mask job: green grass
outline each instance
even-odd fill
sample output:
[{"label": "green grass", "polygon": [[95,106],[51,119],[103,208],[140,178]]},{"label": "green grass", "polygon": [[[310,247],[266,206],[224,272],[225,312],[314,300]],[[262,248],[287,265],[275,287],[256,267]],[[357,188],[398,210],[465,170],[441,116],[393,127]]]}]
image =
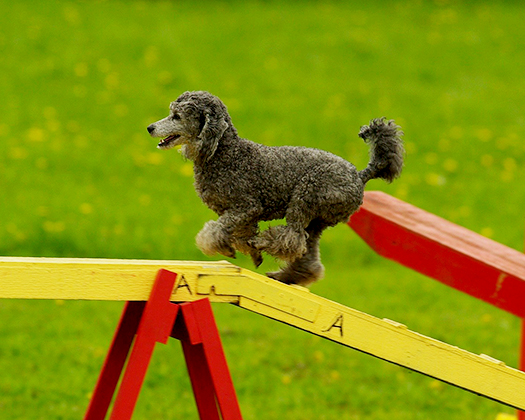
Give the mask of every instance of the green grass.
[{"label": "green grass", "polygon": [[[0,255],[172,259],[205,259],[193,244],[196,232],[214,214],[203,206],[192,189],[191,166],[176,153],[158,151],[144,127],[167,114],[168,103],[185,90],[207,89],[226,101],[240,135],[270,145],[305,145],[331,150],[363,168],[368,160],[366,147],[355,134],[370,118],[386,115],[404,126],[407,154],[404,175],[390,186],[373,180],[367,188],[382,190],[519,250],[523,249],[525,153],[525,116],[523,112],[525,53],[524,9],[519,2],[389,1],[356,2],[138,2],[41,2],[25,0],[0,4]],[[230,306],[216,306],[216,314],[245,419],[465,419],[493,419],[505,407]],[[121,304],[87,302],[18,301],[0,301],[0,418],[5,419],[81,419],[120,312]],[[312,291],[374,315],[403,322],[412,329],[477,353],[484,353],[517,365],[518,319],[377,257],[344,225],[326,232],[321,243],[327,278],[312,287]],[[177,342],[158,347],[137,408],[136,417],[152,419],[198,418]],[[268,259],[258,272],[276,268],[276,263]],[[240,256],[235,263],[251,269],[249,260]]]}]

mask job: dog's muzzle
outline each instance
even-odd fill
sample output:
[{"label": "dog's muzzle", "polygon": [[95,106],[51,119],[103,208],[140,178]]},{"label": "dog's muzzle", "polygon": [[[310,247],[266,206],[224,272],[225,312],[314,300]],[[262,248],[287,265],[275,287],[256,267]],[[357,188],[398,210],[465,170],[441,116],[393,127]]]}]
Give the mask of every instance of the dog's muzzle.
[{"label": "dog's muzzle", "polygon": [[[157,148],[162,149],[168,149],[174,147],[176,144],[176,140],[182,135],[178,134],[175,134],[168,136],[162,140],[158,143]],[[148,133],[153,137],[161,137],[157,135],[156,136],[155,131],[156,127],[155,124],[150,124],[147,128]]]}]

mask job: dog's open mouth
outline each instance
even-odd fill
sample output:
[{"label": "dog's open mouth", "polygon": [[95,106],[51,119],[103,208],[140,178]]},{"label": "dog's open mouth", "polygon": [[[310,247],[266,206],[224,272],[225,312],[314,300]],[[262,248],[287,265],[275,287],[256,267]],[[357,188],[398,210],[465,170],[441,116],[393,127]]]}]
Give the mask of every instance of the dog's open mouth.
[{"label": "dog's open mouth", "polygon": [[167,137],[162,140],[158,143],[157,148],[162,149],[168,149],[176,145],[175,143],[176,141],[180,136],[179,134],[175,134]]}]

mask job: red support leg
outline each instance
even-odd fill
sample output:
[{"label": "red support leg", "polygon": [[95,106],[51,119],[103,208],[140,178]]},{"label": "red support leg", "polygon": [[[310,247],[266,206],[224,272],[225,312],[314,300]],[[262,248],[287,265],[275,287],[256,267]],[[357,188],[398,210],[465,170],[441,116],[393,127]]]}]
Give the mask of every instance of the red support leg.
[{"label": "red support leg", "polygon": [[132,415],[146,372],[156,342],[166,343],[170,335],[176,316],[179,307],[169,301],[175,282],[176,274],[165,270],[159,270],[150,298],[147,302],[128,302],[126,306],[95,389],[94,393],[84,420],[104,420],[135,335],[136,338],[112,412],[110,419],[115,420],[130,420]]},{"label": "red support leg", "polygon": [[166,343],[170,335],[178,310],[178,305],[171,304],[170,299],[176,279],[176,274],[165,270],[159,270],[150,298],[147,302],[138,328],[137,335],[119,391],[117,395],[110,420],[130,420],[137,401],[156,342]]},{"label": "red support leg", "polygon": [[122,315],[107,356],[104,363],[86,414],[83,420],[103,420],[106,416],[108,410],[124,365],[135,335],[145,306],[145,302],[127,302]]},{"label": "red support leg", "polygon": [[215,389],[213,385],[210,372],[206,362],[206,358],[202,344],[192,344],[187,341],[181,341],[188,371],[190,378],[199,415],[200,420],[221,420],[215,394]]},{"label": "red support leg", "polygon": [[[188,341],[183,346],[186,359],[188,363],[188,369],[194,390],[201,389],[195,393],[199,413],[211,411],[210,404],[213,406],[211,399],[211,391],[203,387],[202,383],[212,384],[216,403],[224,420],[243,420],[235,391],[222,346],[210,303],[208,299],[203,299],[198,301],[181,305],[182,313],[188,334]],[[201,420],[214,420],[218,417],[213,414],[208,414],[209,418],[201,415]]]},{"label": "red support leg", "polygon": [[[525,319],[521,319],[521,343],[519,367],[520,370],[525,371]],[[518,420],[525,420],[525,411],[518,411]]]},{"label": "red support leg", "polygon": [[[521,333],[520,352],[520,356],[518,361],[519,365],[518,369],[521,370],[525,371],[525,319],[524,317],[521,321]],[[519,411],[518,409],[518,420],[525,420],[525,411]]]},{"label": "red support leg", "polygon": [[170,335],[181,340],[184,353],[201,420],[242,420],[240,410],[209,300],[205,299],[180,305],[171,303],[170,299],[176,279],[176,274],[165,270],[159,270],[150,298],[147,302],[127,302],[98,381],[84,420],[104,420],[135,336],[135,340],[109,420],[130,420],[137,401],[156,342],[166,343]]}]

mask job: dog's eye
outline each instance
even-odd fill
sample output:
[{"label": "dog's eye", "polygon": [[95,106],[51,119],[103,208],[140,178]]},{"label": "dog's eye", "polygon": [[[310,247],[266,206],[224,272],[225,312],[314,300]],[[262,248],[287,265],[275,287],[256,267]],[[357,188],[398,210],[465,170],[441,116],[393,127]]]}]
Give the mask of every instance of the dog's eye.
[{"label": "dog's eye", "polygon": [[180,118],[182,117],[178,114],[176,112],[173,116],[173,119],[178,120],[182,119]]}]

